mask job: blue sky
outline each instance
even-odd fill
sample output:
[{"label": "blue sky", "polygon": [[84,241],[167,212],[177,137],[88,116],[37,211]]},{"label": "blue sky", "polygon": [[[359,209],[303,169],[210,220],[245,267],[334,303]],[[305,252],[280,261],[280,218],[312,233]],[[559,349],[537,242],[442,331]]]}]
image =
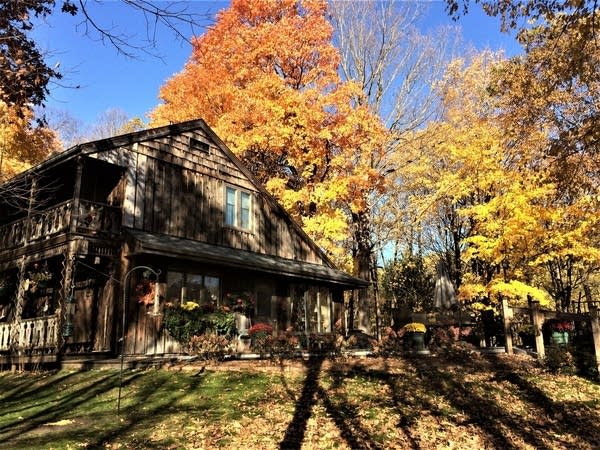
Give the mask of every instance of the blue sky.
[{"label": "blue sky", "polygon": [[[55,14],[36,28],[34,36],[43,49],[51,53],[52,64],[59,63],[65,79],[51,87],[51,93],[47,103],[49,107],[65,110],[85,124],[92,124],[101,113],[112,108],[119,108],[132,117],[138,116],[143,118],[159,102],[158,97],[159,88],[168,78],[182,69],[191,52],[190,44],[176,40],[173,34],[163,29],[159,29],[157,53],[161,55],[162,59],[138,52],[135,59],[118,54],[111,45],[85,38],[83,26],[77,26],[79,20],[64,14]],[[465,44],[479,48],[504,49],[509,56],[519,52],[519,48],[512,36],[500,33],[498,20],[485,16],[477,5],[472,5],[470,13],[455,23],[445,13],[443,1],[424,2],[429,9],[421,27],[424,32],[431,31],[440,25],[454,24],[461,27]],[[94,7],[93,2],[89,2],[96,19],[105,25],[117,26],[139,43],[145,33],[145,25],[141,16],[136,16],[118,2],[109,2],[101,8]],[[208,11],[213,13],[227,6],[228,1],[206,0],[189,1],[190,8],[197,11]]]}]

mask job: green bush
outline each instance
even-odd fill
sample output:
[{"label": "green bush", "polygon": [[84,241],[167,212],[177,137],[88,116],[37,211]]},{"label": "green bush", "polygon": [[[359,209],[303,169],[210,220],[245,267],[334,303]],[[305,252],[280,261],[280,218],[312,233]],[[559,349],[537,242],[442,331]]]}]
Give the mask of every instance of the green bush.
[{"label": "green bush", "polygon": [[206,328],[213,331],[217,334],[231,338],[237,333],[236,327],[235,318],[234,314],[221,310],[216,311],[205,316]]},{"label": "green bush", "polygon": [[165,313],[163,321],[163,326],[177,342],[187,345],[194,336],[199,336],[208,332],[228,337],[234,336],[236,332],[235,323],[235,318],[232,313],[222,310],[213,311],[212,308],[201,307],[197,304],[193,302],[186,302],[181,305],[169,307],[165,308]]}]

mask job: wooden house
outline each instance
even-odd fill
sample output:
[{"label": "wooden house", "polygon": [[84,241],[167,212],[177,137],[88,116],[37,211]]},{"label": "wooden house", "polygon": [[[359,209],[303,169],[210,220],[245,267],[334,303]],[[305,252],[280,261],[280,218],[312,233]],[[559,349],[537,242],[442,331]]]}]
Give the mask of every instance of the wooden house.
[{"label": "wooden house", "polygon": [[[242,292],[255,298],[252,319],[270,323],[276,332],[291,328],[300,333],[332,333],[336,322],[342,322],[343,291],[366,286],[364,282],[339,271],[201,119],[78,145],[54,156],[13,179],[1,188],[11,194],[0,200],[0,362],[4,364],[56,362],[77,356],[158,355],[174,354],[181,350],[161,324],[164,305],[190,300],[220,306]],[[159,300],[145,301],[139,291],[149,273],[151,281],[158,273]]]}]

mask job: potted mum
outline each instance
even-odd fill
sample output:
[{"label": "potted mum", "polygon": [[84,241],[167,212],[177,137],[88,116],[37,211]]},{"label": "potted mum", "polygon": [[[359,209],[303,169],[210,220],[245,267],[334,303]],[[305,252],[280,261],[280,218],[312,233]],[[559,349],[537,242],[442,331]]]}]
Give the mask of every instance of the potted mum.
[{"label": "potted mum", "polygon": [[425,342],[424,340],[426,331],[426,327],[423,323],[417,322],[413,322],[407,324],[403,326],[405,333],[406,338],[405,341],[409,347],[416,350],[424,350]]},{"label": "potted mum", "polygon": [[569,341],[569,332],[574,329],[572,322],[567,320],[561,319],[553,319],[548,322],[548,329],[550,330],[552,343],[556,345],[567,345]]},{"label": "potted mum", "polygon": [[251,347],[255,350],[264,355],[272,342],[272,338],[273,328],[270,324],[266,323],[257,323],[248,328],[248,334],[251,340]]}]

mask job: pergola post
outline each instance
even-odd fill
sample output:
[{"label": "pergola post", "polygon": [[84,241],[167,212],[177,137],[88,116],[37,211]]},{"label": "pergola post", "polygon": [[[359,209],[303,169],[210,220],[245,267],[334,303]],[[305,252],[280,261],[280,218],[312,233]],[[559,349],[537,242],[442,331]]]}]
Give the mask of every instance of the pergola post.
[{"label": "pergola post", "polygon": [[540,310],[540,306],[539,301],[535,301],[531,300],[530,305],[531,317],[534,328],[535,339],[535,343],[538,360],[544,359],[545,355],[545,351],[542,331],[542,327],[544,319],[544,315]]},{"label": "pergola post", "polygon": [[591,326],[592,330],[593,340],[595,359],[595,363],[600,374],[600,314],[597,306],[591,303],[589,309]]},{"label": "pergola post", "polygon": [[513,353],[513,348],[511,326],[511,320],[513,316],[513,312],[508,303],[508,299],[503,297],[501,300],[502,315],[504,328],[505,340],[505,349],[507,354],[512,355]]}]

